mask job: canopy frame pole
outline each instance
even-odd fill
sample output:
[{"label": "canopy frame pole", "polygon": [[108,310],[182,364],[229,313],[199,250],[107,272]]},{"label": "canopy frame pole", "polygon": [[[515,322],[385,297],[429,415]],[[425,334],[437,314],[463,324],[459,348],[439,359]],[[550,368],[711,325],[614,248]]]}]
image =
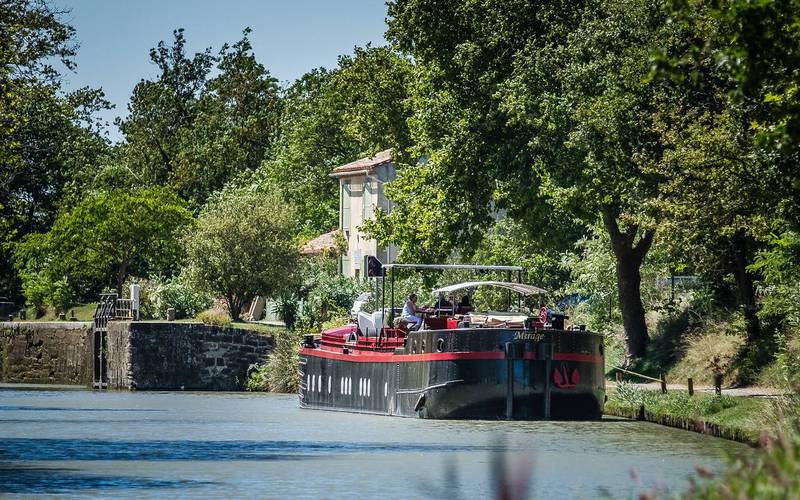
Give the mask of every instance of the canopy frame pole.
[{"label": "canopy frame pole", "polygon": [[395,296],[394,298],[395,286],[394,288],[395,276],[393,268],[391,271],[391,277],[390,282],[391,286],[390,309],[391,307],[390,318],[390,325],[394,328],[394,306]]},{"label": "canopy frame pole", "polygon": [[385,306],[385,275],[386,273],[382,271],[381,275],[381,323],[378,338],[379,346],[382,342],[383,332],[384,328]]},{"label": "canopy frame pole", "polygon": [[[512,290],[508,289],[507,294],[507,310],[510,311],[511,305],[511,291]],[[511,283],[512,282],[511,275],[511,270],[507,271],[507,282]]]}]

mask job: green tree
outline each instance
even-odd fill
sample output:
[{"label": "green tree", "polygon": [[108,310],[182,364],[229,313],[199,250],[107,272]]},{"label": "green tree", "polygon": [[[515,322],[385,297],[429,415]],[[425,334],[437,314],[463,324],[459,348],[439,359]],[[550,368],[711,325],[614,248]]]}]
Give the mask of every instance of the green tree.
[{"label": "green tree", "polygon": [[338,180],[328,177],[335,167],[393,146],[399,151],[408,140],[406,96],[407,83],[411,73],[410,62],[385,47],[355,48],[354,55],[340,57],[338,66],[335,70],[316,69],[304,75],[288,88],[284,97],[284,111],[281,123],[282,134],[274,158],[265,162],[259,173],[260,182],[279,187],[287,200],[296,206],[303,234],[309,238],[336,227],[338,219]]},{"label": "green tree", "polygon": [[679,89],[678,97],[662,102],[657,113],[661,132],[668,149],[665,162],[655,166],[655,172],[667,180],[662,184],[659,206],[665,213],[664,228],[670,235],[673,248],[685,254],[694,270],[718,284],[734,283],[737,303],[742,307],[747,329],[749,358],[758,365],[768,361],[772,342],[772,329],[762,327],[759,318],[760,303],[757,291],[761,267],[753,265],[756,255],[763,250],[773,227],[781,225],[798,227],[800,186],[797,176],[797,129],[791,114],[799,110],[794,77],[800,70],[796,43],[798,36],[796,2],[734,2],[718,4],[691,2],[671,5],[671,13],[686,35],[687,44],[672,52],[662,51],[655,79],[664,77]]},{"label": "green tree", "polygon": [[93,118],[96,110],[110,106],[99,90],[83,89],[66,94],[61,89],[61,78],[56,62],[71,72],[75,67],[75,30],[64,21],[65,12],[53,8],[46,2],[27,0],[7,0],[0,3],[0,218],[5,222],[0,228],[0,295],[18,296],[19,283],[11,261],[16,243],[28,233],[47,230],[59,207],[68,203],[65,199],[79,187],[75,181],[98,166],[107,154],[108,144],[101,132],[102,126]]},{"label": "green tree", "polygon": [[[74,207],[59,214],[49,232],[32,234],[26,237],[18,247],[15,257],[26,291],[34,290],[64,281],[72,291],[72,298],[84,296],[88,290],[96,290],[98,283],[108,283],[111,275],[118,295],[122,297],[122,285],[133,269],[141,275],[148,272],[158,274],[173,270],[177,259],[179,246],[175,233],[190,222],[191,216],[179,199],[166,188],[149,187],[137,191],[117,190],[89,195]],[[38,302],[29,294],[30,302]]]},{"label": "green tree", "polygon": [[232,319],[238,322],[241,309],[248,300],[257,295],[272,297],[291,284],[299,254],[296,227],[295,209],[275,193],[249,189],[227,188],[210,200],[199,215],[195,228],[184,236],[188,278],[200,288],[225,299]]},{"label": "green tree", "polygon": [[[118,123],[126,139],[119,149],[120,158],[140,182],[169,185],[194,208],[199,208],[211,194],[240,172],[254,170],[270,155],[279,130],[280,104],[278,82],[255,58],[249,38],[250,28],[244,30],[243,38],[231,46],[225,43],[216,56],[208,49],[190,57],[186,52],[186,40],[182,29],[176,30],[171,48],[162,41],[150,53],[151,60],[161,73],[156,81],[143,80],[136,86],[128,106],[129,116]],[[218,73],[211,77],[213,68]]]},{"label": "green tree", "polygon": [[164,185],[172,181],[175,160],[182,149],[181,139],[187,134],[196,118],[199,98],[214,62],[210,48],[191,57],[186,54],[186,41],[182,28],[174,32],[173,46],[168,46],[162,41],[149,51],[151,62],[157,66],[160,74],[156,81],[142,80],[135,86],[128,108],[128,118],[118,119],[117,124],[126,139],[120,148],[121,157],[140,182]]},{"label": "green tree", "polygon": [[[583,3],[557,2],[532,3],[516,0],[442,3],[431,0],[399,0],[389,5],[389,39],[417,60],[421,81],[415,85],[412,135],[418,144],[417,157],[428,156],[429,161],[408,167],[388,193],[397,202],[394,214],[380,221],[405,249],[429,258],[443,258],[455,247],[475,247],[496,208],[506,209],[508,215],[526,221],[534,235],[572,236],[573,219],[590,228],[600,220],[608,234],[616,260],[617,283],[629,359],[643,355],[649,340],[640,293],[640,266],[652,243],[655,225],[646,202],[657,193],[658,179],[643,168],[659,161],[662,148],[650,116],[663,86],[645,79],[651,69],[651,50],[677,42],[659,5],[637,0]],[[543,244],[557,243],[557,238],[541,238]],[[566,221],[552,213],[569,213]]]}]

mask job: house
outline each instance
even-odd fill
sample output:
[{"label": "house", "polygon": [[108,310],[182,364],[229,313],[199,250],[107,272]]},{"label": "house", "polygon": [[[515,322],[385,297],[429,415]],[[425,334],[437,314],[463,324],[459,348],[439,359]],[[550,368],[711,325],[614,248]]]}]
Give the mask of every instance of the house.
[{"label": "house", "polygon": [[347,252],[340,258],[340,272],[345,276],[358,278],[364,276],[363,261],[365,256],[374,255],[383,263],[393,263],[397,255],[397,249],[393,244],[386,248],[379,247],[376,241],[366,236],[359,228],[362,222],[372,218],[377,207],[388,213],[392,211],[392,203],[386,198],[384,190],[385,184],[394,180],[396,173],[390,150],[378,152],[374,157],[360,159],[335,168],[330,175],[339,180],[340,201],[339,214],[339,227],[347,243]]}]

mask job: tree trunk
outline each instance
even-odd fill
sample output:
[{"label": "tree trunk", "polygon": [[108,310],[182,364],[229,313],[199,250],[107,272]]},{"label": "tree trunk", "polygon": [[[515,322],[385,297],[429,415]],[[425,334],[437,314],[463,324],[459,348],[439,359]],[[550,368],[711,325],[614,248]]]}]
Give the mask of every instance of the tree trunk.
[{"label": "tree trunk", "polygon": [[236,296],[235,294],[231,294],[226,297],[226,301],[228,306],[230,316],[232,321],[236,322],[240,321],[240,313],[244,300],[240,297]]},{"label": "tree trunk", "polygon": [[632,359],[644,357],[649,340],[644,309],[641,299],[641,279],[640,268],[643,260],[651,246],[655,230],[647,230],[639,241],[634,244],[638,228],[634,227],[629,228],[624,232],[620,231],[615,215],[605,210],[603,216],[604,225],[610,236],[612,249],[616,259],[616,266],[618,293],[625,335],[625,366],[629,365]]},{"label": "tree trunk", "polygon": [[123,287],[128,265],[127,263],[123,262],[118,265],[118,270],[116,276],[116,292],[118,298],[123,298]]},{"label": "tree trunk", "polygon": [[743,313],[746,325],[747,337],[748,344],[752,344],[760,340],[762,335],[759,318],[757,314],[758,310],[758,305],[756,299],[755,288],[752,277],[747,268],[752,261],[750,253],[751,246],[746,236],[739,231],[733,237],[732,242],[734,273],[737,286],[737,294],[739,302],[743,309]]}]

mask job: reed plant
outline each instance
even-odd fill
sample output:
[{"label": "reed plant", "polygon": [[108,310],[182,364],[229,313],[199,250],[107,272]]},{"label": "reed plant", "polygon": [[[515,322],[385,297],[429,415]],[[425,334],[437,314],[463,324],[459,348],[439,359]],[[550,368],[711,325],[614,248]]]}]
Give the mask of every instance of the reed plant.
[{"label": "reed plant", "polygon": [[299,364],[299,348],[301,337],[299,333],[291,331],[282,331],[275,334],[274,339],[274,349],[265,362],[252,367],[245,388],[249,391],[262,391],[282,393],[298,393],[300,383]]}]

